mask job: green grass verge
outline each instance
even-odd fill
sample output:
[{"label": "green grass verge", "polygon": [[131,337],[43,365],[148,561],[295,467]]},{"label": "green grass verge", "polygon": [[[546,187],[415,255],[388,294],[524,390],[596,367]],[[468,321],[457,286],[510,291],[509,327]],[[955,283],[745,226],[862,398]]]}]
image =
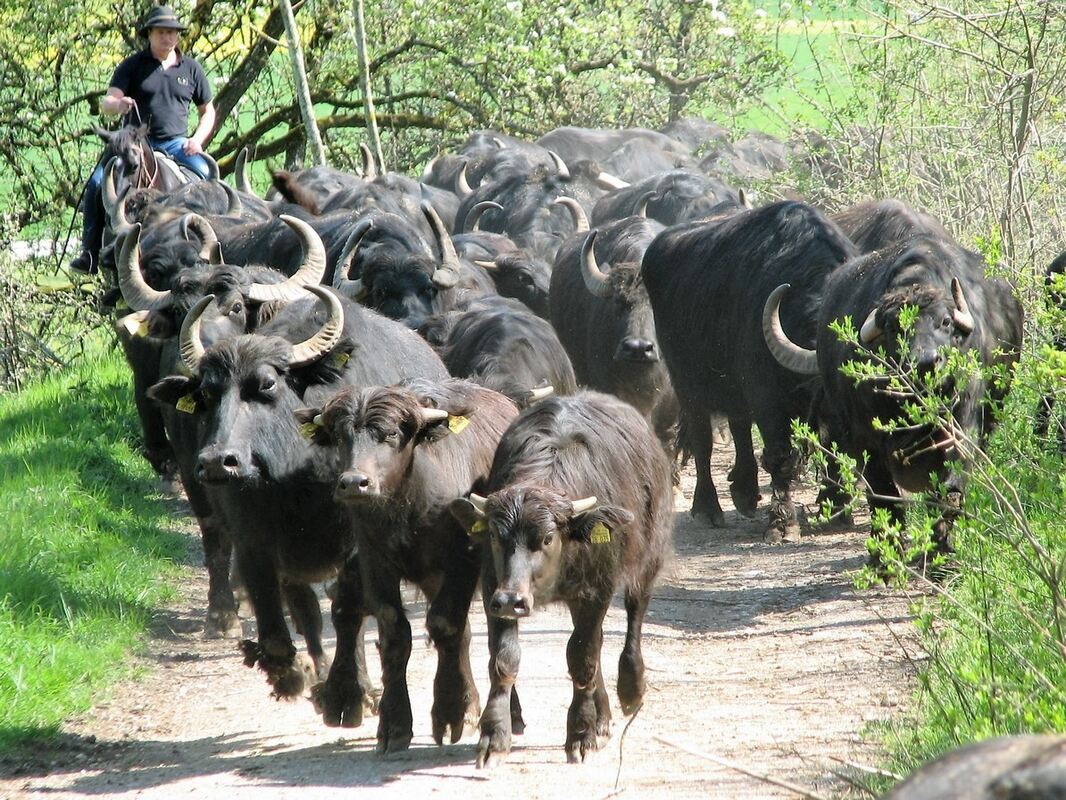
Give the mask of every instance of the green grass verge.
[{"label": "green grass verge", "polygon": [[0,702],[0,748],[55,734],[62,720],[88,707],[100,691],[130,670],[124,658],[139,643],[153,610],[170,599],[186,543],[157,489],[157,480],[134,447],[137,434],[131,401],[129,371],[120,354],[110,350],[101,342],[92,342],[87,360],[18,394],[0,398],[0,519],[4,520],[4,544],[0,551]]}]

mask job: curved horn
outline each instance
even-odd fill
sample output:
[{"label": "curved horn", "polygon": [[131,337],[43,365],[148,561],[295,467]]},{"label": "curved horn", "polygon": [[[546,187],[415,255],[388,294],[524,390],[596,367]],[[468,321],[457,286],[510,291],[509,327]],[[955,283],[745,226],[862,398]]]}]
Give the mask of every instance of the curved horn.
[{"label": "curved horn", "polygon": [[283,282],[276,284],[252,283],[248,289],[248,299],[259,302],[280,301],[293,301],[302,295],[302,288],[315,286],[321,282],[326,266],[326,252],[321,239],[313,228],[307,223],[295,217],[282,214],[279,218],[293,230],[300,239],[304,255],[303,263],[295,273]]},{"label": "curved horn", "polygon": [[171,307],[171,294],[169,290],[160,292],[148,285],[140,271],[139,260],[139,239],[141,227],[139,223],[134,223],[125,237],[116,266],[118,273],[120,290],[128,306],[135,311],[152,311]]},{"label": "curved horn", "polygon": [[441,421],[448,418],[449,414],[446,410],[429,407],[421,407],[419,412],[423,422],[427,424],[433,422]]},{"label": "curved horn", "polygon": [[108,215],[113,215],[115,206],[118,200],[117,195],[114,174],[115,167],[118,161],[118,157],[112,157],[108,162],[105,168],[104,177],[102,184],[101,200]]},{"label": "curved horn", "polygon": [[234,173],[234,180],[238,190],[247,194],[258,197],[250,182],[248,172],[248,163],[249,151],[247,147],[243,147],[239,152],[236,157]]},{"label": "curved horn", "polygon": [[490,272],[492,272],[498,269],[498,266],[495,261],[475,260],[474,264]]},{"label": "curved horn", "polygon": [[476,510],[481,516],[485,516],[486,512],[485,510],[487,501],[487,498],[472,492],[470,493],[469,500]]},{"label": "curved horn", "polygon": [[591,496],[578,500],[572,501],[572,514],[577,515],[588,511],[595,507],[598,501],[597,496]]},{"label": "curved horn", "polygon": [[202,151],[201,154],[208,164],[208,174],[206,179],[212,181],[220,181],[221,177],[219,165],[215,159],[206,151]]},{"label": "curved horn", "polygon": [[431,176],[436,163],[440,157],[439,152],[427,163],[421,175],[421,182],[426,182]]},{"label": "curved horn", "polygon": [[199,300],[195,306],[188,312],[181,326],[179,338],[179,347],[182,360],[189,373],[193,375],[197,374],[205,351],[200,335],[201,323],[201,317],[206,308],[215,298],[214,294],[209,294]]},{"label": "curved horn", "polygon": [[470,187],[467,176],[467,162],[464,162],[455,180],[455,194],[461,198],[465,198],[473,193],[473,189]]},{"label": "curved horn", "polygon": [[968,334],[974,330],[975,322],[965,297],[961,283],[957,277],[953,277],[951,283],[952,295],[957,309],[953,313],[953,318],[957,327],[964,332]]},{"label": "curved horn", "polygon": [[127,185],[123,190],[122,194],[118,197],[111,214],[112,221],[111,224],[112,230],[117,234],[128,234],[131,228],[131,224],[126,216],[125,209],[127,197],[133,185]]},{"label": "curved horn", "polygon": [[505,149],[506,145],[504,141],[498,136],[492,136],[491,139],[497,149]]},{"label": "curved horn", "polygon": [[483,201],[476,204],[468,213],[465,222],[465,229],[467,232],[480,230],[479,225],[481,216],[488,210],[491,209],[502,212],[504,209],[502,205],[493,201]]},{"label": "curved horn", "polygon": [[607,276],[600,268],[596,261],[594,250],[594,242],[598,231],[591,231],[584,240],[581,251],[581,271],[586,287],[590,293],[597,297],[603,298],[611,296]]},{"label": "curved horn", "polygon": [[787,283],[779,286],[770,293],[764,305],[762,320],[762,327],[764,339],[772,355],[783,367],[799,374],[808,375],[818,375],[817,351],[801,347],[790,340],[784,332],[780,322],[779,311],[781,300],[790,287]]},{"label": "curved horn", "polygon": [[372,181],[378,177],[378,171],[373,152],[365,142],[361,142],[359,146],[361,154],[362,166],[364,180],[368,181]]},{"label": "curved horn", "polygon": [[590,228],[589,222],[584,210],[578,202],[572,197],[559,197],[552,201],[553,205],[564,205],[569,209],[575,226],[575,232],[582,233],[588,232]]},{"label": "curved horn", "polygon": [[350,273],[352,259],[363,237],[373,226],[373,219],[368,217],[359,221],[346,241],[335,267],[332,284],[337,290],[350,297],[361,300],[366,294],[361,279],[352,280],[347,277]]},{"label": "curved horn", "polygon": [[527,402],[530,404],[546,398],[554,394],[554,386],[548,385],[530,390],[527,394]]},{"label": "curved horn", "polygon": [[869,344],[881,336],[883,331],[876,323],[877,309],[876,307],[871,310],[860,328],[860,341],[864,344]]},{"label": "curved horn", "polygon": [[564,179],[571,179],[571,174],[565,162],[559,154],[552,150],[548,150],[548,153],[555,165],[559,176]]},{"label": "curved horn", "polygon": [[630,187],[629,183],[618,177],[601,170],[593,177],[593,182],[600,188],[610,191]]},{"label": "curved horn", "polygon": [[642,195],[637,204],[636,215],[644,218],[648,218],[647,207],[649,202],[656,197],[656,191],[650,191]]},{"label": "curved horn", "polygon": [[321,329],[309,339],[292,347],[289,363],[290,368],[303,366],[315,361],[334,348],[340,340],[343,333],[344,321],[343,308],[337,295],[328,289],[319,285],[312,285],[305,288],[326,303],[329,309],[329,317]]},{"label": "curved horn", "polygon": [[458,256],[451,238],[437,212],[428,201],[423,200],[420,207],[433,229],[441,254],[441,267],[435,270],[432,276],[432,282],[443,288],[451,288],[458,282],[460,266]]},{"label": "curved horn", "polygon": [[237,191],[227,183],[219,181],[227,197],[227,206],[226,215],[238,217],[242,214],[243,204]]},{"label": "curved horn", "polygon": [[743,187],[738,190],[738,200],[740,205],[744,208],[749,210],[753,208],[753,204],[751,199]]},{"label": "curved horn", "polygon": [[179,225],[180,231],[184,239],[190,240],[189,231],[193,231],[201,241],[201,246],[198,254],[201,260],[210,261],[218,241],[217,235],[208,221],[199,214],[188,212],[181,217]]}]

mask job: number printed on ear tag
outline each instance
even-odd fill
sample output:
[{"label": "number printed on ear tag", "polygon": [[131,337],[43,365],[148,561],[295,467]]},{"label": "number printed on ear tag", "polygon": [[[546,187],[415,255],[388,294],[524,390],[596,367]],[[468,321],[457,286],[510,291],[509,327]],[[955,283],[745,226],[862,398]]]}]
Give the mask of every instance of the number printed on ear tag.
[{"label": "number printed on ear tag", "polygon": [[594,524],[590,532],[590,541],[594,544],[605,544],[610,543],[611,539],[610,531],[606,525],[601,522]]},{"label": "number printed on ear tag", "polygon": [[191,414],[197,412],[197,404],[192,394],[181,397],[175,404],[176,409],[185,413]]}]

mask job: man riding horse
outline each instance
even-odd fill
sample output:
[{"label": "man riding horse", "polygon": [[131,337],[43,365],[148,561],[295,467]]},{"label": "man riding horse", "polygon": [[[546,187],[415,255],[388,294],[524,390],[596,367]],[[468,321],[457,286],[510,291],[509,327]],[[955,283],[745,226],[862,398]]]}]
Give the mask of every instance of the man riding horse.
[{"label": "man riding horse", "polygon": [[[102,114],[124,114],[126,125],[147,125],[147,142],[152,150],[163,152],[202,178],[208,177],[209,167],[202,147],[214,129],[215,117],[211,87],[200,64],[178,48],[179,33],[187,29],[169,6],[153,6],[138,27],[138,34],[149,43],[145,49],[123,60],[114,71],[107,92],[100,104]],[[104,223],[100,194],[106,165],[103,159],[89,178],[84,194],[82,252],[70,265],[71,270],[87,273],[96,273]],[[190,103],[197,107],[200,117],[194,134],[187,138]]]}]

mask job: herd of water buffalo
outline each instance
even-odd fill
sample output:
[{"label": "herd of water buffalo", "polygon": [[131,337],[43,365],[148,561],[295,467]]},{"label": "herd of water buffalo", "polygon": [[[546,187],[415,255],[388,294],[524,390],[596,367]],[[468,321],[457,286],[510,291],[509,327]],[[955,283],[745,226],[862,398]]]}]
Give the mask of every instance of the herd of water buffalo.
[{"label": "herd of water buffalo", "polygon": [[[412,632],[401,601],[401,580],[417,584],[429,602],[427,628],[438,653],[431,727],[438,744],[480,718],[479,766],[504,759],[524,720],[515,683],[519,668],[518,622],[538,604],[566,602],[575,623],[566,658],[574,689],[564,746],[569,760],[582,760],[609,728],[610,706],[599,662],[603,620],[615,591],[624,591],[628,625],[616,686],[624,713],[639,707],[645,689],[640,630],[654,581],[670,547],[676,462],[690,454],[698,476],[691,512],[714,526],[727,525],[709,463],[724,418],[737,452],[728,487],[737,512],[753,517],[761,501],[751,426],[758,426],[771,485],[766,541],[794,540],[801,534],[790,492],[803,458],[791,438],[792,420],[810,421],[826,440],[860,460],[871,506],[901,517],[900,492],[937,488],[944,502],[935,544],[946,553],[965,481],[968,447],[984,442],[1007,387],[976,369],[936,387],[950,400],[950,421],[884,428],[956,351],[973,354],[980,366],[1011,366],[1020,356],[1023,310],[1006,281],[986,277],[982,257],[960,245],[938,221],[896,200],[871,201],[832,215],[793,199],[753,208],[735,184],[785,163],[784,145],[756,136],[731,144],[714,125],[688,120],[663,131],[561,128],[531,143],[487,130],[430,162],[420,179],[378,171],[368,154],[360,175],[325,167],[276,172],[266,200],[254,194],[240,156],[233,188],[217,179],[162,189],[136,187],[144,164],[130,136],[117,138],[103,196],[111,227],[103,263],[121,296],[117,330],[131,367],[146,456],[158,472],[179,474],[201,530],[210,582],[207,632],[221,636],[239,628],[231,578],[231,558],[254,611],[259,639],[241,642],[246,664],[258,666],[279,698],[310,693],[327,725],[355,726],[376,709],[380,752],[409,747],[413,723],[406,679]],[[489,623],[490,689],[482,711],[469,660],[469,608],[479,583]],[[912,390],[846,377],[840,366],[879,349],[914,378]],[[336,640],[332,662],[323,651],[319,605],[311,584],[329,580]],[[369,614],[377,620],[382,666],[380,695],[369,680],[362,633]],[[858,340],[841,340],[830,324],[850,318]],[[821,495],[841,508],[849,500],[828,480]],[[299,658],[285,616],[287,609],[310,659]]]}]

